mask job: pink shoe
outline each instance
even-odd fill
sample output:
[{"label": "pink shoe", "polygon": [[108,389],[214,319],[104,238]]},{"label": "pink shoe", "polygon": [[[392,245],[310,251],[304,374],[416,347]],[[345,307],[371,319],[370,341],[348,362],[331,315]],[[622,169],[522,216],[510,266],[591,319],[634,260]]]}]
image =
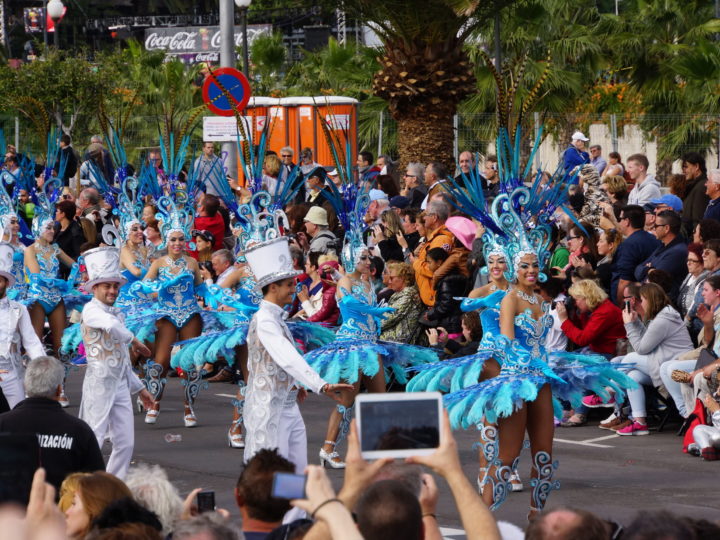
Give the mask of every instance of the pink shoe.
[{"label": "pink shoe", "polygon": [[614,407],[616,402],[614,397],[611,397],[609,401],[604,402],[600,396],[596,395],[591,395],[583,398],[582,401],[583,405],[589,408]]},{"label": "pink shoe", "polygon": [[625,427],[615,432],[621,436],[645,435],[649,435],[649,431],[646,424],[641,424],[637,421],[633,421],[632,423]]}]

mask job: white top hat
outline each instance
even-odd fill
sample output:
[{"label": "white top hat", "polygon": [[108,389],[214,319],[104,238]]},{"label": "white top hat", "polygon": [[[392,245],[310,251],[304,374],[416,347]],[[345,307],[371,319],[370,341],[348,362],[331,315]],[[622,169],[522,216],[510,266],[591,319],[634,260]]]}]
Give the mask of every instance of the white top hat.
[{"label": "white top hat", "polygon": [[15,283],[15,278],[12,272],[14,249],[12,245],[6,242],[0,242],[0,275],[8,280],[7,288],[12,287]]},{"label": "white top hat", "polygon": [[128,281],[120,274],[120,250],[113,247],[100,247],[86,251],[83,256],[89,279],[85,285],[86,290],[92,290],[93,286],[100,283],[109,282],[116,282],[122,285]]},{"label": "white top hat", "polygon": [[277,238],[264,242],[255,245],[245,250],[245,257],[256,279],[256,288],[261,289],[268,284],[296,276],[303,272],[294,270],[289,248],[289,242],[287,237],[277,237]]}]

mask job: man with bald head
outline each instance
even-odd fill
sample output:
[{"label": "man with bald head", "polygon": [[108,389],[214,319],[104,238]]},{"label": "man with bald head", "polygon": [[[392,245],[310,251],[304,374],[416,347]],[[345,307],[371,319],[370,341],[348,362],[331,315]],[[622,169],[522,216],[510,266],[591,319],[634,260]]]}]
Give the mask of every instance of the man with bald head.
[{"label": "man with bald head", "polygon": [[471,151],[464,151],[460,153],[458,160],[459,171],[454,180],[458,186],[465,187],[465,182],[463,176],[469,178],[472,170],[476,169],[476,161]]}]

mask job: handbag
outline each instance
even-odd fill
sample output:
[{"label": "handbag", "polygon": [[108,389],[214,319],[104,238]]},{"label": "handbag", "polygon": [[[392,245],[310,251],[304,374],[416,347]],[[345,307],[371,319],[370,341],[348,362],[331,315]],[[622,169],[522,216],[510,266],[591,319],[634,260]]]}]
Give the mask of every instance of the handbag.
[{"label": "handbag", "polygon": [[694,370],[699,370],[716,361],[717,359],[716,355],[712,351],[707,348],[702,348],[700,354],[696,362]]}]

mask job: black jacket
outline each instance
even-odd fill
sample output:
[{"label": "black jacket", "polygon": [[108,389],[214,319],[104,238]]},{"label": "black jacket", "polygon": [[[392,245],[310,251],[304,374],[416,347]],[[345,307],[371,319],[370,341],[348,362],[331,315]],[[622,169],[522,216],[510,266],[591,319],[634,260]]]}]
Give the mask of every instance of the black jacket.
[{"label": "black jacket", "polygon": [[706,194],[706,189],[705,185],[707,178],[703,173],[700,176],[688,184],[685,195],[683,198],[683,209],[682,214],[683,230],[686,237],[692,238],[695,226],[702,220],[706,209],[709,202],[709,198]]},{"label": "black jacket", "polygon": [[435,302],[434,306],[427,310],[420,320],[421,324],[432,327],[443,327],[448,333],[452,334],[461,332],[461,319],[462,313],[460,309],[460,300],[455,300],[455,297],[464,297],[466,290],[468,281],[466,277],[458,273],[445,275],[436,285],[436,289]]},{"label": "black jacket", "polygon": [[82,420],[64,412],[57,401],[44,398],[27,398],[15,406],[13,410],[0,415],[0,433],[33,433],[37,435],[40,448],[40,460],[47,473],[47,481],[58,489],[66,476],[74,472],[82,472],[105,471],[105,464],[96,438],[90,427]]}]

